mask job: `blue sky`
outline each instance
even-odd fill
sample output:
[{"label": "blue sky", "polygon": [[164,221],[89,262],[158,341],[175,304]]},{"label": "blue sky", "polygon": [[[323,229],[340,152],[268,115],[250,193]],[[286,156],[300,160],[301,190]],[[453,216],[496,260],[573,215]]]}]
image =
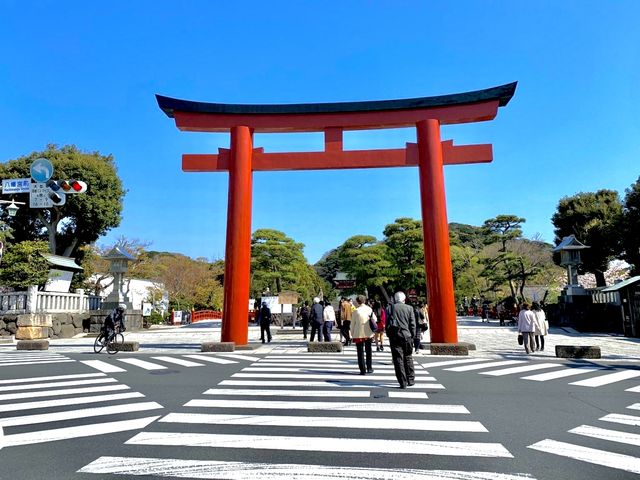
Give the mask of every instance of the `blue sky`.
[{"label": "blue sky", "polygon": [[[493,143],[494,163],[445,167],[449,221],[479,225],[486,219],[504,213],[525,217],[525,236],[540,235],[553,242],[552,216],[560,197],[607,187],[623,193],[640,175],[640,2],[634,1],[415,1],[230,2],[214,1],[0,1],[0,161],[6,161],[54,143],[113,155],[126,189],[122,224],[98,242],[107,245],[120,236],[151,242],[151,249],[180,252],[194,257],[221,258],[224,254],[227,193],[227,174],[181,172],[182,153],[216,153],[218,147],[228,147],[228,134],[182,133],[158,108],[153,94],[220,103],[281,103],[380,100],[457,93],[519,81],[516,95],[493,122],[443,127],[442,137],[458,144]],[[263,172],[254,174],[253,228],[274,228],[305,244],[305,254],[310,262],[356,233],[382,237],[383,226],[402,216],[421,218],[416,168],[298,172]],[[411,129],[345,133],[345,149],[397,147],[416,138]],[[301,151],[322,149],[320,134],[270,135],[256,135],[255,146],[270,151]]]}]

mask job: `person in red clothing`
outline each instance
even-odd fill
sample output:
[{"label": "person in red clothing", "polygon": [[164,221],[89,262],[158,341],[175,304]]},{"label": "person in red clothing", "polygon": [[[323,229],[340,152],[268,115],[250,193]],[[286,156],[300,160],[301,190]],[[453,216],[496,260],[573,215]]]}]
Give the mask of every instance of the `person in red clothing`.
[{"label": "person in red clothing", "polygon": [[377,327],[374,333],[374,339],[376,346],[376,351],[384,351],[383,343],[386,321],[386,313],[380,301],[377,300],[373,302],[373,310],[377,318]]}]

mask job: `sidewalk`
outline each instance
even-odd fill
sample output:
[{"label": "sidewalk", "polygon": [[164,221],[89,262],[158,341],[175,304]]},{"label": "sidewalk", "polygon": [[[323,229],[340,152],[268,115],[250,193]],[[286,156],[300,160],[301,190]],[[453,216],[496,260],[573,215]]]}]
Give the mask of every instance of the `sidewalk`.
[{"label": "sidewalk", "polygon": [[[140,342],[140,353],[192,353],[200,351],[201,342],[220,341],[220,321],[216,322],[201,322],[192,325],[171,327],[163,326],[137,332],[126,332],[125,340]],[[555,345],[600,346],[603,361],[630,361],[640,363],[640,338],[630,338],[613,334],[582,334],[571,329],[551,328],[550,334],[545,337],[545,351],[532,354],[526,358],[541,360],[548,360],[555,357]],[[505,356],[525,356],[524,348],[517,344],[517,327],[500,326],[496,320],[484,324],[479,317],[458,317],[458,341],[476,344],[476,349],[469,352],[470,357],[497,358]],[[298,326],[294,331],[290,326],[283,329],[273,325],[271,329],[273,336],[272,343],[261,344],[259,327],[249,326],[250,350],[238,349],[239,352],[254,353],[294,354],[307,352],[307,341],[302,339],[302,331]],[[50,351],[58,353],[93,353],[93,345],[95,338],[82,335],[75,338],[50,340]],[[0,352],[16,349],[14,343],[0,344]],[[352,355],[354,348],[348,347],[346,354]],[[423,337],[423,343],[429,342],[428,333]],[[334,340],[339,339],[339,334],[334,329]],[[425,350],[420,356],[429,356],[429,351]]]}]

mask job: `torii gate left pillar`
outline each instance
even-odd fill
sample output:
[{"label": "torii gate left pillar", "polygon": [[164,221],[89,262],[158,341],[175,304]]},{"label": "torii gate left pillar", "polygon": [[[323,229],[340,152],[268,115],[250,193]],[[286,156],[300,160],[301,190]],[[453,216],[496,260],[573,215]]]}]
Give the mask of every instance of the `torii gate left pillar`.
[{"label": "torii gate left pillar", "polygon": [[[420,183],[426,280],[430,302],[431,339],[433,343],[457,343],[457,329],[449,244],[443,165],[488,162],[492,160],[491,145],[454,146],[452,141],[441,142],[440,125],[491,120],[497,113],[498,107],[506,105],[515,92],[516,83],[460,94],[392,101],[302,105],[234,105],[193,102],[157,96],[159,105],[168,116],[175,118],[178,128],[188,131],[231,132],[231,150],[220,149],[218,155],[183,155],[183,170],[196,172],[229,171],[229,196],[225,261],[224,312],[222,326],[222,341],[232,341],[241,346],[248,342],[248,313],[250,262],[252,171],[261,171],[399,167],[418,166]],[[343,151],[342,136],[344,130],[408,127],[416,127],[417,144],[409,144],[403,149]],[[267,153],[252,147],[252,136],[254,132],[289,132],[322,131],[325,136],[325,152]]]}]

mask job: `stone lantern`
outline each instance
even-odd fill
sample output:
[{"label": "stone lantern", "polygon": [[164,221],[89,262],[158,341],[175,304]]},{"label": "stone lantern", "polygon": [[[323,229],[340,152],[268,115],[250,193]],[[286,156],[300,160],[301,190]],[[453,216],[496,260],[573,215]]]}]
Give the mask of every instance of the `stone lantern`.
[{"label": "stone lantern", "polygon": [[103,257],[110,262],[109,272],[114,276],[113,285],[113,289],[102,304],[102,309],[114,309],[118,304],[122,303],[126,304],[128,310],[132,308],[132,304],[124,285],[124,277],[128,269],[129,262],[134,261],[135,257],[128,253],[123,246],[117,245]]},{"label": "stone lantern", "polygon": [[553,252],[559,252],[561,257],[560,265],[566,267],[567,271],[567,285],[563,293],[568,296],[577,295],[585,295],[585,290],[578,282],[578,266],[582,263],[580,251],[591,247],[583,244],[576,239],[574,234],[563,238],[561,242],[553,249]]}]

